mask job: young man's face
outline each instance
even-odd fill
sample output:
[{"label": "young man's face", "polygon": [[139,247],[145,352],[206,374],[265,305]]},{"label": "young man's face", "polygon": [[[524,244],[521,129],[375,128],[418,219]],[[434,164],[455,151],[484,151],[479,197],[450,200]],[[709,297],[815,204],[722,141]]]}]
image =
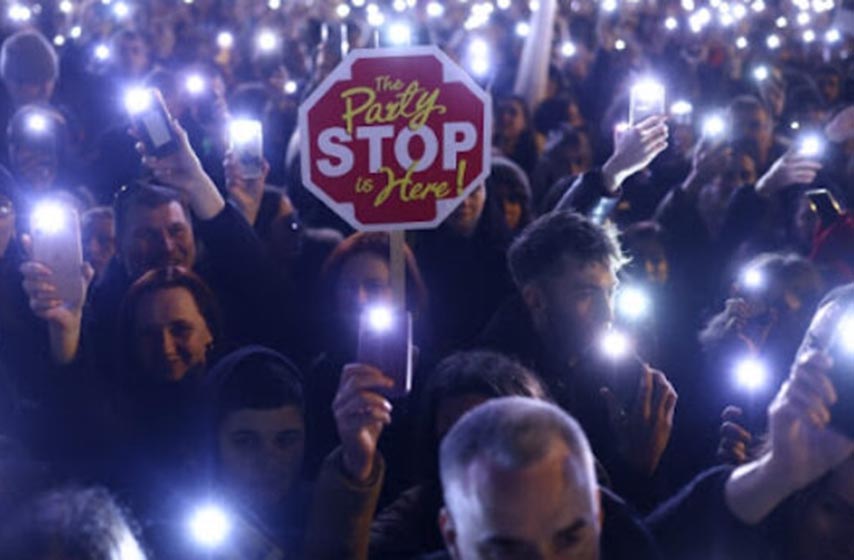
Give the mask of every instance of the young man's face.
[{"label": "young man's face", "polygon": [[129,209],[127,216],[127,227],[120,240],[120,253],[128,273],[133,278],[137,278],[147,271],[159,267],[174,265],[191,269],[195,261],[196,251],[192,227],[183,207],[176,200],[152,208],[140,205]]},{"label": "young man's face", "polygon": [[440,523],[446,544],[454,560],[597,560],[599,556],[599,539],[601,527],[597,494],[589,487],[596,482],[589,480],[580,459],[572,455],[563,442],[555,440],[546,456],[533,464],[521,469],[503,469],[482,458],[470,465],[456,488],[452,487],[448,502],[440,517]]},{"label": "young man's face", "polygon": [[576,356],[591,346],[597,338],[613,321],[613,299],[617,284],[616,272],[607,262],[593,261],[584,262],[567,256],[563,261],[562,273],[556,276],[543,278],[537,282],[537,286],[524,289],[523,294],[537,324],[565,351]]},{"label": "young man's face", "polygon": [[223,421],[218,435],[219,462],[224,484],[252,506],[262,510],[275,505],[285,498],[296,480],[302,466],[305,440],[305,428],[302,412],[297,406],[288,405],[273,409],[240,409],[229,413]]}]

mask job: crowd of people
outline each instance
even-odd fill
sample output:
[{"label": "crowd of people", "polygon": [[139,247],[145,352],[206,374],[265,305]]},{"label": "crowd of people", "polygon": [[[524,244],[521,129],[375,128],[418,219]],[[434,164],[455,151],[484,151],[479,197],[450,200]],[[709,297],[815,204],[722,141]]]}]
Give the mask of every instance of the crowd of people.
[{"label": "crowd of people", "polygon": [[[854,7],[831,0],[495,0],[323,0],[12,0],[0,28],[0,558],[138,560],[146,558],[337,559],[680,559],[842,560],[854,558],[854,219],[854,22]],[[359,363],[365,313],[395,303],[391,235],[353,231],[302,184],[298,108],[351,49],[437,44],[490,93],[494,114],[490,173],[438,229],[407,232],[403,256],[414,349],[412,390],[402,397],[397,377],[376,363]],[[33,215],[46,200],[79,214],[84,266],[61,274],[33,255]],[[157,154],[125,110],[125,94],[138,86],[157,90],[176,150]],[[228,123],[237,118],[258,120],[263,126],[263,160],[253,173],[231,147]],[[652,79],[666,87],[664,113],[628,123],[632,87]]]}]

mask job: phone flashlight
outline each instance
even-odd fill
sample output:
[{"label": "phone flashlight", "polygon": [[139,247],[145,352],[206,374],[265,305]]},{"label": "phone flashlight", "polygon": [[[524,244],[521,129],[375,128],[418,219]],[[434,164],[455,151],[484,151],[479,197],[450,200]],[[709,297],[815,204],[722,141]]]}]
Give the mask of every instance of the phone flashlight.
[{"label": "phone flashlight", "polygon": [[269,30],[263,30],[257,35],[256,42],[258,49],[262,52],[272,52],[276,48],[277,44],[276,34]]},{"label": "phone flashlight", "polygon": [[130,12],[130,8],[127,3],[119,1],[114,4],[112,10],[115,17],[119,19],[123,19],[127,17]]},{"label": "phone flashlight", "polygon": [[761,270],[755,267],[750,267],[743,271],[740,276],[740,282],[744,288],[753,291],[763,288],[765,284],[765,277]]},{"label": "phone flashlight", "polygon": [[42,263],[51,269],[53,281],[60,299],[70,307],[76,308],[82,305],[83,293],[83,280],[81,272],[83,262],[81,237],[79,219],[76,211],[69,206],[54,200],[47,200],[37,203],[30,216],[30,233],[32,241],[32,254],[35,261]]},{"label": "phone flashlight", "polygon": [[617,296],[616,307],[620,316],[630,321],[639,321],[649,316],[651,305],[650,299],[646,292],[637,286],[628,286],[620,290]]},{"label": "phone flashlight", "polygon": [[445,9],[442,3],[436,1],[432,1],[427,4],[426,9],[427,15],[432,18],[436,18],[440,17],[445,13]]},{"label": "phone flashlight", "polygon": [[283,89],[286,94],[291,95],[297,92],[298,88],[298,83],[293,80],[288,80],[285,84]]},{"label": "phone flashlight", "polygon": [[401,22],[394,22],[389,25],[386,33],[389,44],[396,46],[406,46],[411,44],[411,40],[412,34],[410,26],[408,24]]},{"label": "phone flashlight", "polygon": [[405,396],[411,391],[413,362],[412,325],[411,314],[401,310],[397,310],[387,305],[377,304],[364,309],[360,318],[357,359],[359,363],[369,364],[377,368],[394,381],[394,385],[390,388],[380,391],[389,398],[397,398]]},{"label": "phone flashlight", "polygon": [[760,82],[764,81],[769,78],[770,73],[769,69],[765,66],[757,66],[753,71],[753,77],[756,81]]},{"label": "phone flashlight", "polygon": [[770,34],[766,39],[766,45],[769,49],[773,50],[778,49],[781,45],[781,40],[779,36],[775,34]]},{"label": "phone flashlight", "polygon": [[726,132],[726,121],[720,114],[715,114],[707,117],[704,119],[702,127],[702,135],[712,140],[720,139]]},{"label": "phone flashlight", "polygon": [[95,47],[94,51],[94,55],[97,60],[102,62],[107,60],[111,57],[111,52],[108,46],[104,44],[100,44]]},{"label": "phone flashlight", "polygon": [[628,336],[623,332],[613,329],[609,329],[599,338],[599,349],[602,355],[612,360],[619,360],[628,356],[632,348],[632,343]]},{"label": "phone flashlight", "polygon": [[203,548],[214,549],[222,545],[228,537],[232,528],[231,520],[223,508],[214,504],[206,504],[195,510],[190,517],[188,523],[189,532],[194,542]]},{"label": "phone flashlight", "polygon": [[803,156],[808,157],[817,157],[822,154],[824,146],[822,139],[816,134],[809,134],[800,139],[798,146],[798,153]]},{"label": "phone flashlight", "polygon": [[577,50],[575,44],[570,41],[566,41],[562,43],[560,50],[562,56],[566,58],[571,58],[576,54]]},{"label": "phone flashlight", "polygon": [[243,171],[243,177],[247,179],[257,179],[263,175],[263,129],[261,121],[248,119],[234,119],[229,124],[230,145],[241,164]]},{"label": "phone flashlight", "polygon": [[32,11],[29,7],[15,3],[8,8],[8,16],[11,21],[18,23],[26,22],[30,20],[32,16]]},{"label": "phone flashlight", "polygon": [[218,33],[216,40],[217,44],[220,49],[227,50],[232,48],[234,44],[234,37],[232,33],[225,31],[221,31],[223,32]]},{"label": "phone flashlight", "polygon": [[660,115],[665,114],[665,90],[663,85],[651,79],[646,79],[632,86],[630,93],[629,124],[633,126],[638,123],[651,116]]},{"label": "phone flashlight", "polygon": [[764,362],[755,357],[746,357],[741,359],[736,363],[733,371],[734,375],[734,381],[737,387],[741,389],[752,393],[763,389],[767,384],[769,380],[769,373],[767,367]]},{"label": "phone flashlight", "polygon": [[194,96],[201,95],[205,91],[206,87],[206,83],[204,79],[201,75],[196,74],[192,74],[186,78],[185,83],[185,88],[187,92]]},{"label": "phone flashlight", "polygon": [[37,134],[42,134],[48,129],[48,120],[42,113],[33,113],[26,118],[26,127],[28,131]]},{"label": "phone flashlight", "polygon": [[693,111],[693,107],[691,103],[685,100],[679,100],[670,105],[670,114],[677,124],[685,125],[689,125],[691,122]]},{"label": "phone flashlight", "polygon": [[136,129],[142,136],[142,140],[151,155],[161,157],[177,151],[178,147],[177,140],[174,136],[170,123],[170,117],[159,96],[155,95],[155,90],[143,88],[132,88],[126,92],[124,100],[126,108]]}]

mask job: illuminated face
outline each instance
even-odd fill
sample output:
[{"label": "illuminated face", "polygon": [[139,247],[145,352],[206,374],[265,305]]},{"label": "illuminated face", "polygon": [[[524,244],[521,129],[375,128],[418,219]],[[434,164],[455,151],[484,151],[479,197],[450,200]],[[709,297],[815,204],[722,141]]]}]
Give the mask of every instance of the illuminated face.
[{"label": "illuminated face", "polygon": [[177,287],[158,291],[142,296],[137,305],[136,322],[133,326],[136,348],[136,357],[147,380],[154,381],[176,382],[181,380],[191,371],[205,366],[207,350],[213,342],[213,336],[191,293],[184,288]]},{"label": "illuminated face", "polygon": [[484,209],[486,198],[486,190],[484,185],[480,185],[461,203],[447,219],[445,223],[452,231],[464,237],[469,237],[475,232]]},{"label": "illuminated face", "polygon": [[120,240],[119,250],[128,273],[133,278],[137,278],[150,269],[172,265],[180,266],[190,269],[195,263],[196,251],[192,227],[183,207],[176,200],[168,203],[151,208],[141,205],[130,208],[127,214],[127,229]]},{"label": "illuminated face", "polygon": [[733,138],[737,141],[747,141],[761,149],[765,149],[770,146],[773,139],[773,125],[769,114],[764,109],[756,108],[755,109],[747,110],[735,115],[732,121]]},{"label": "illuminated face", "polygon": [[112,219],[108,217],[104,217],[93,221],[89,228],[84,231],[83,246],[84,258],[95,270],[98,274],[102,273],[115,252],[115,234],[114,223]]},{"label": "illuminated face", "polygon": [[539,297],[526,300],[534,315],[541,317],[538,322],[548,335],[560,344],[563,351],[577,355],[591,346],[597,338],[609,325],[613,319],[613,301],[617,283],[616,273],[608,264],[600,262],[583,262],[573,258],[564,258],[564,265],[561,274],[555,277],[546,277],[539,281]]},{"label": "illuminated face", "polygon": [[820,558],[830,560],[844,560],[854,557],[854,532],[850,531],[854,523],[854,455],[834,470],[829,479],[811,496],[805,507],[798,510],[795,526],[795,536],[799,558]]},{"label": "illuminated face", "polygon": [[363,252],[355,255],[346,260],[342,266],[336,290],[337,310],[349,319],[348,324],[357,325],[361,312],[366,306],[376,304],[391,304],[391,286],[389,265],[387,260],[373,253]]},{"label": "illuminated face", "polygon": [[303,460],[305,437],[305,426],[301,410],[292,404],[273,409],[239,409],[228,414],[222,422],[218,436],[220,474],[225,485],[233,491],[250,505],[263,510],[280,503],[287,495],[299,475]]},{"label": "illuminated face", "polygon": [[128,76],[140,77],[148,70],[149,64],[148,50],[146,45],[141,39],[128,37],[121,40],[117,46],[117,58],[119,66]]},{"label": "illuminated face", "polygon": [[598,500],[591,487],[596,481],[589,480],[579,460],[573,456],[564,444],[556,440],[547,454],[540,460],[522,469],[503,469],[484,459],[474,461],[449,493],[447,506],[440,521],[448,550],[455,560],[492,560],[496,559],[541,560],[597,560],[599,556],[599,537],[601,529]]},{"label": "illuminated face", "polygon": [[817,77],[817,82],[819,90],[825,99],[829,104],[835,103],[838,99],[840,94],[840,80],[838,75],[832,74],[825,74]]},{"label": "illuminated face", "polygon": [[518,137],[524,130],[526,125],[524,108],[518,100],[508,100],[499,105],[497,113],[497,131],[503,136],[513,138]]}]

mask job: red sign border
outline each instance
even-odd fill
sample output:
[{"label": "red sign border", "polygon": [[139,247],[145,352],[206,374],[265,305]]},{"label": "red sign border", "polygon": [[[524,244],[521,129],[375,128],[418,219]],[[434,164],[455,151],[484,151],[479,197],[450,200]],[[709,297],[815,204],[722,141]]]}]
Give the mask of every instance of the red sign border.
[{"label": "red sign border", "polygon": [[[303,184],[329,208],[356,230],[367,232],[420,229],[436,229],[491,173],[492,131],[492,96],[485,91],[455,62],[445,53],[434,45],[396,48],[354,49],[346,57],[299,107],[298,116],[298,128],[300,132],[301,170]],[[356,61],[368,58],[407,56],[434,56],[441,62],[444,70],[443,83],[462,82],[471,92],[483,102],[484,112],[483,119],[484,147],[481,173],[471,181],[462,195],[451,200],[441,200],[436,202],[436,216],[431,222],[417,222],[372,224],[363,224],[356,217],[353,203],[337,203],[322,189],[314,183],[311,177],[310,145],[311,139],[308,128],[308,112],[336,82],[352,79],[351,68]]]}]

